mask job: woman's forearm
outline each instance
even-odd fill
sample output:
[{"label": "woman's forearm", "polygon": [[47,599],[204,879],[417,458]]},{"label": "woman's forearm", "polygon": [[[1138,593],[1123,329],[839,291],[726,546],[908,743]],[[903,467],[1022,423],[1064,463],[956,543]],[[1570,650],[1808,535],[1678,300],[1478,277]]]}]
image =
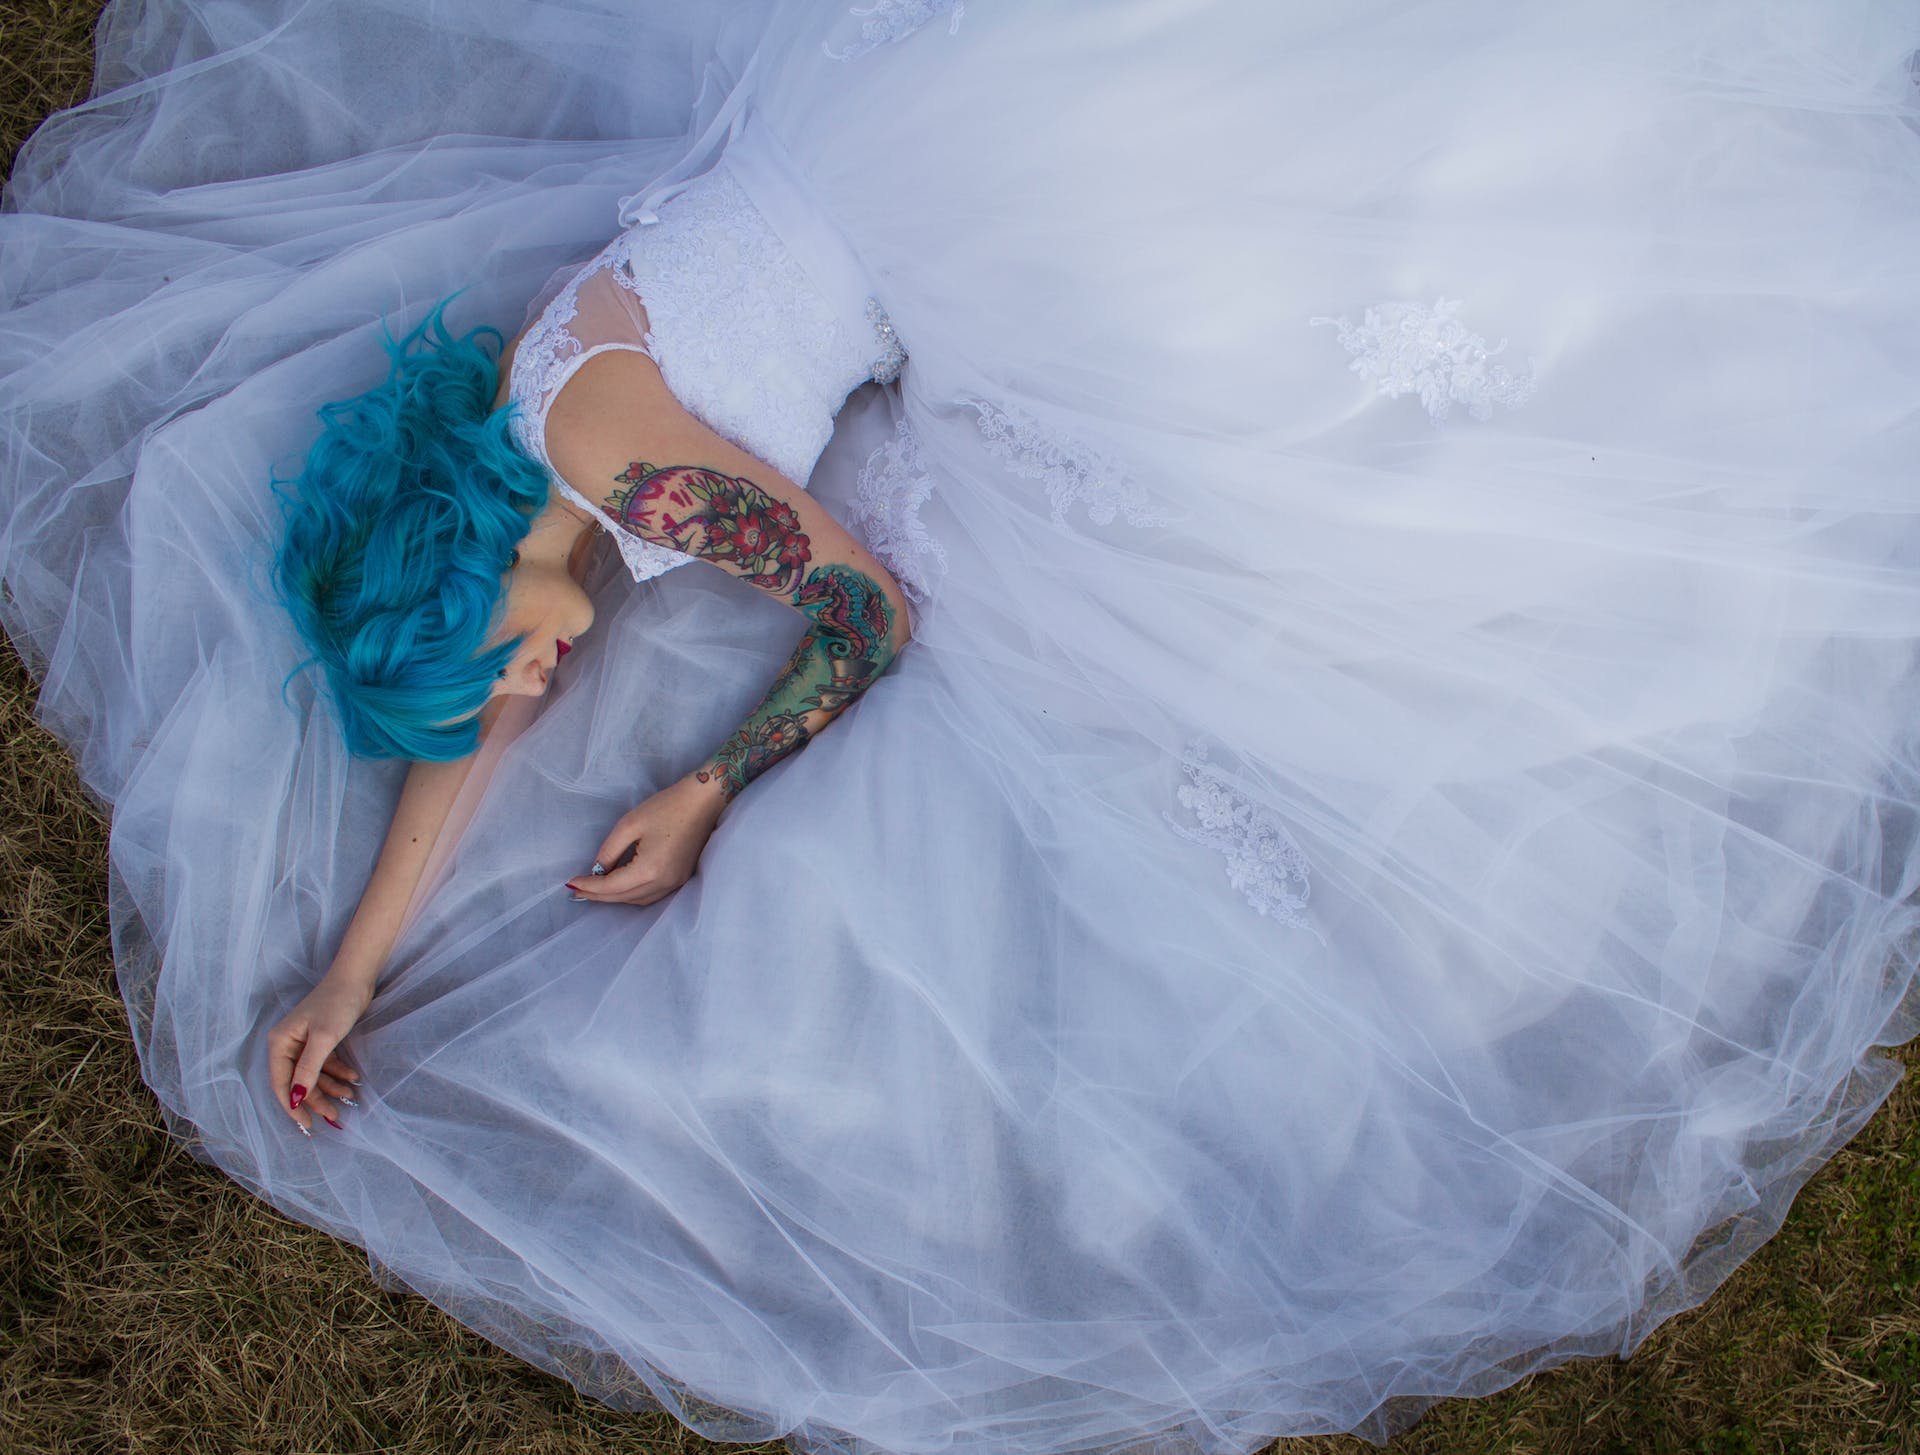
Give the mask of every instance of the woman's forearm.
[{"label": "woman's forearm", "polygon": [[[912,636],[911,612],[901,587],[884,565],[804,488],[692,416],[666,388],[657,368],[629,353],[613,353],[588,368],[557,398],[548,417],[546,440],[553,467],[586,498],[597,501],[619,530],[709,563],[801,612],[811,627],[757,710],[688,780],[692,784],[718,787],[727,802],[764,769],[800,748],[881,675]],[[582,389],[590,369],[597,383]]]},{"label": "woman's forearm", "polygon": [[792,599],[812,623],[758,707],[732,736],[692,775],[697,782],[719,784],[723,805],[774,763],[799,750],[884,672],[909,638],[908,610],[896,582],[835,562],[816,568]]},{"label": "woman's forearm", "polygon": [[475,754],[452,762],[414,762],[409,769],[384,846],[353,918],[327,973],[357,980],[370,987],[376,983],[394,947],[405,912],[455,800],[475,761]]}]

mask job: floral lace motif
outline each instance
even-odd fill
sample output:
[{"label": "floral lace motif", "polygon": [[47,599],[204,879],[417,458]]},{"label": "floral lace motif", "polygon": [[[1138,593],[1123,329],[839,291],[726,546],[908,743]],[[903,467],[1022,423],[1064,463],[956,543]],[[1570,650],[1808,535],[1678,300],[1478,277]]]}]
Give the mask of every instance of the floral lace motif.
[{"label": "floral lace motif", "polygon": [[838,60],[850,60],[882,45],[897,42],[940,15],[951,13],[950,34],[956,33],[964,13],[964,0],[876,0],[872,5],[850,7],[849,14],[866,17],[861,26],[861,39],[845,50],[837,52],[823,41],[823,50],[828,57]]},{"label": "floral lace motif", "polygon": [[1109,524],[1119,512],[1131,526],[1154,527],[1170,525],[1172,518],[1152,507],[1148,495],[1118,463],[1077,438],[1044,430],[1038,423],[980,399],[961,400],[976,411],[978,425],[993,456],[1021,476],[1042,481],[1047,488],[1054,525],[1065,526],[1067,509],[1077,500],[1085,503],[1090,520],[1098,524]]},{"label": "floral lace motif", "polygon": [[1418,302],[1388,301],[1368,306],[1361,324],[1355,327],[1346,317],[1313,317],[1309,325],[1337,325],[1341,344],[1355,356],[1348,368],[1374,383],[1379,393],[1391,398],[1414,392],[1435,422],[1445,421],[1454,403],[1464,404],[1475,419],[1488,420],[1495,406],[1517,407],[1529,401],[1535,389],[1531,359],[1525,373],[1517,374],[1493,359],[1507,348],[1506,339],[1490,350],[1483,337],[1470,331],[1454,317],[1461,301],[1439,298],[1431,309]]},{"label": "floral lace motif", "polygon": [[925,605],[931,594],[925,565],[930,557],[945,567],[946,548],[929,535],[917,512],[932,492],[933,482],[924,464],[918,436],[905,417],[898,420],[894,437],[877,448],[860,470],[850,514],[868,549],[892,573],[915,606]]},{"label": "floral lace motif", "polygon": [[510,397],[522,405],[510,422],[521,447],[536,461],[544,458],[544,417],[550,400],[557,394],[563,364],[582,352],[582,345],[567,328],[578,313],[578,288],[600,260],[586,264],[550,303],[515,348],[510,375]]},{"label": "floral lace motif", "polygon": [[1179,836],[1217,851],[1225,857],[1228,880],[1258,913],[1297,928],[1312,929],[1304,914],[1309,894],[1309,862],[1277,817],[1234,788],[1218,767],[1209,762],[1204,744],[1197,738],[1186,747],[1181,765],[1190,782],[1176,789],[1176,799],[1196,815],[1198,829],[1185,827],[1170,814],[1163,815]]}]

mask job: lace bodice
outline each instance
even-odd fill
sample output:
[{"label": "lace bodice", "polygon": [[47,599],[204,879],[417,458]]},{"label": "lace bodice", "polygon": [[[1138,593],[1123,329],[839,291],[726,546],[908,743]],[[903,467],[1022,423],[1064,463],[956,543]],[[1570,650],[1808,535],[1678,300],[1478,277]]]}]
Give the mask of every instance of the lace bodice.
[{"label": "lace bodice", "polygon": [[639,351],[653,358],[679,403],[709,428],[804,486],[831,434],[835,417],[850,392],[869,378],[891,379],[905,356],[877,299],[865,298],[855,312],[840,289],[830,298],[788,247],[743,185],[739,171],[755,177],[760,154],[744,165],[729,154],[657,206],[657,221],[634,223],[578,270],[545,307],[516,349],[509,382],[515,437],[528,455],[547,464],[556,489],[608,525],[635,580],[643,580],[694,558],[630,535],[553,471],[544,440],[547,411],[568,380],[588,359],[612,349]]}]

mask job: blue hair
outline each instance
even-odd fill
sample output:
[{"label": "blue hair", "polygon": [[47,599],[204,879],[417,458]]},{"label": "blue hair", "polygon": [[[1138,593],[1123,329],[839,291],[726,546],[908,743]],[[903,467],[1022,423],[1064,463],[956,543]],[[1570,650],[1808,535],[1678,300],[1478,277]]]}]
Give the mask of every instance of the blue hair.
[{"label": "blue hair", "polygon": [[[287,678],[318,662],[338,709],[349,752],[357,755],[445,761],[467,756],[479,745],[478,711],[523,639],[486,645],[503,603],[503,573],[549,495],[546,469],[519,450],[508,431],[515,404],[492,412],[503,335],[484,326],[454,339],[441,314],[461,289],[439,301],[421,324],[398,343],[381,323],[391,366],[387,381],[365,393],[318,409],[323,428],[295,482],[272,481],[286,524],[273,572],[274,587],[311,654]],[[474,340],[486,333],[497,340],[491,355]]]}]

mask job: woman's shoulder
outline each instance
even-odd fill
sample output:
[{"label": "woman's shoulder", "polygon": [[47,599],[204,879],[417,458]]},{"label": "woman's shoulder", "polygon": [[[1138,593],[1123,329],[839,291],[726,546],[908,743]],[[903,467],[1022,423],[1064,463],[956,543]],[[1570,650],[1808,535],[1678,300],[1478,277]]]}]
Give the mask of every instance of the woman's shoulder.
[{"label": "woman's shoulder", "polygon": [[498,360],[498,382],[491,409],[497,411],[505,407],[511,397],[512,369],[519,345],[529,331],[530,325],[504,344]]}]

